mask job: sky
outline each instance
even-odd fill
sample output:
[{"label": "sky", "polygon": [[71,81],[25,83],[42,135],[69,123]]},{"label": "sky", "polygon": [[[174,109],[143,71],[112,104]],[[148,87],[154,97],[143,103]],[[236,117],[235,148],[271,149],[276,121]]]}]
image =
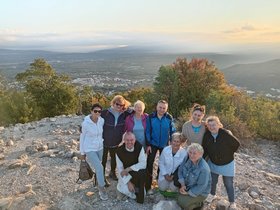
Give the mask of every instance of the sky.
[{"label": "sky", "polygon": [[242,51],[253,52],[257,51],[278,52],[280,48],[280,0],[158,0],[42,0],[0,0],[0,48],[11,49],[30,49],[71,52],[86,52],[110,48],[129,46],[138,46],[159,49],[167,49],[179,52],[221,52]]}]

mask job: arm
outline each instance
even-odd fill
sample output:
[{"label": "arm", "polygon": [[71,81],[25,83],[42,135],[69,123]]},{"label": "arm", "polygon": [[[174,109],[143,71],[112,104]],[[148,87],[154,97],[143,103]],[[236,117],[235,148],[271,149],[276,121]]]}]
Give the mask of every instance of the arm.
[{"label": "arm", "polygon": [[128,170],[128,172],[131,171],[139,171],[141,169],[145,169],[146,167],[146,156],[143,148],[142,148],[139,155],[138,159],[138,163],[135,164],[127,168],[126,170]]},{"label": "arm", "polygon": [[84,144],[84,140],[86,132],[86,130],[84,124],[82,124],[81,132],[80,137],[80,151],[81,155],[85,155]]},{"label": "arm", "polygon": [[189,189],[188,194],[193,197],[195,197],[201,194],[207,186],[210,178],[210,171],[209,171],[205,169],[203,169],[199,175],[199,177],[197,181],[197,184],[192,187]]},{"label": "arm", "polygon": [[166,155],[166,151],[164,148],[159,158],[159,164],[158,166],[160,170],[163,175],[169,175],[166,170],[165,164],[166,160],[166,158],[165,158],[167,154]]},{"label": "arm", "polygon": [[130,180],[132,178],[130,174],[126,173],[126,171],[124,169],[122,161],[120,160],[117,154],[116,153],[116,157],[117,169],[119,173],[119,177],[118,177],[120,181],[121,179],[122,183],[127,184]]},{"label": "arm", "polygon": [[234,136],[230,130],[228,130],[228,134],[229,134],[231,138],[230,137],[231,141],[231,147],[234,152],[236,152],[240,145],[240,143],[236,137]]},{"label": "arm", "polygon": [[203,156],[204,160],[208,155],[207,146],[207,136],[206,138],[207,133],[205,133],[203,137],[202,144],[203,149],[204,151]]},{"label": "arm", "polygon": [[185,186],[185,176],[184,171],[183,169],[188,159],[188,153],[187,155],[184,159],[182,163],[180,165],[178,171],[178,182],[182,185],[180,186]]}]

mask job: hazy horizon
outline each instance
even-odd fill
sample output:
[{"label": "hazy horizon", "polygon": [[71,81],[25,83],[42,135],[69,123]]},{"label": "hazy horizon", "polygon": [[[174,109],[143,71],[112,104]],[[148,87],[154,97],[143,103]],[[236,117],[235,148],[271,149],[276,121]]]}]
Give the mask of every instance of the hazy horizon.
[{"label": "hazy horizon", "polygon": [[125,46],[135,46],[148,47],[176,52],[215,52],[219,53],[232,52],[255,52],[262,51],[270,53],[280,53],[280,15],[279,11],[280,1],[276,0],[267,1],[261,0],[234,0],[229,1],[215,0],[206,0],[202,1],[192,0],[187,1],[181,0],[174,2],[163,0],[148,1],[144,0],[140,2],[125,0],[92,1],[88,0],[81,1],[71,0],[31,0],[23,1],[12,0],[1,2],[0,15],[0,48],[23,50],[41,50],[67,52],[88,52]]}]

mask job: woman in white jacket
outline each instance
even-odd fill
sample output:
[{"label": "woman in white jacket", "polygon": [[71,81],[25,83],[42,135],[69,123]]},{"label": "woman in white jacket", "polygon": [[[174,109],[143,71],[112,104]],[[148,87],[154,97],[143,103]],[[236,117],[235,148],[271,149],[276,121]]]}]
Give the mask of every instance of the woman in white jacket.
[{"label": "woman in white jacket", "polygon": [[105,190],[104,172],[102,164],[101,164],[103,152],[103,131],[104,119],[100,115],[103,107],[99,104],[93,104],[91,110],[91,114],[85,117],[82,126],[82,132],[80,136],[80,150],[82,157],[82,161],[86,159],[91,168],[95,170],[97,178],[99,193],[101,200],[107,200],[108,196]]},{"label": "woman in white jacket", "polygon": [[169,191],[177,192],[179,188],[175,186],[174,183],[173,179],[175,170],[176,170],[186,156],[187,152],[181,146],[184,141],[184,139],[180,133],[176,132],[172,136],[171,144],[163,149],[159,159],[159,169],[158,186],[160,190],[164,191],[168,190]]}]

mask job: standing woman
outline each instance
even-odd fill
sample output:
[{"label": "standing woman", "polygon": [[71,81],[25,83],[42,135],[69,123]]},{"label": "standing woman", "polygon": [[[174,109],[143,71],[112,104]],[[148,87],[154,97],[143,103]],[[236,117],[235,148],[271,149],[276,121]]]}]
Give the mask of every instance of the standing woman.
[{"label": "standing woman", "polygon": [[202,143],[203,136],[205,132],[205,124],[202,120],[205,114],[205,106],[202,106],[198,104],[194,104],[194,105],[191,110],[191,119],[183,124],[182,133],[185,139],[186,137],[187,141],[188,146],[189,145],[192,143],[197,143],[201,145]]},{"label": "standing woman", "polygon": [[233,136],[231,132],[223,128],[223,127],[218,117],[214,116],[211,116],[206,119],[207,128],[208,128],[203,138],[204,157],[209,157],[208,163],[211,171],[212,182],[211,189],[211,193],[208,197],[206,201],[210,203],[215,199],[216,187],[218,180],[219,175],[223,175],[223,182],[226,188],[227,193],[230,204],[230,209],[236,209],[235,199],[234,195],[233,178],[235,174],[235,167],[234,154],[237,150],[239,148],[240,144],[237,138]]},{"label": "standing woman", "polygon": [[87,159],[87,161],[92,169],[95,169],[97,180],[100,198],[103,200],[107,200],[108,196],[105,190],[104,171],[102,164],[101,164],[103,152],[103,136],[102,138],[103,131],[104,119],[100,116],[102,108],[100,104],[93,104],[91,110],[91,114],[85,117],[82,126],[82,132],[80,136],[80,151],[82,156],[81,159],[83,160]]},{"label": "standing woman", "polygon": [[[113,180],[118,180],[115,170],[116,170],[116,148],[117,150],[119,144],[121,143],[123,134],[124,134],[125,122],[126,117],[131,114],[132,110],[128,108],[130,106],[130,102],[126,100],[123,96],[119,95],[117,95],[112,99],[111,103],[111,107],[107,109],[102,111],[101,115],[104,119],[103,133],[104,143],[104,148],[102,164],[105,170],[106,166],[108,153],[110,153],[111,161],[111,171],[109,175]],[[108,187],[109,183],[106,179],[105,179],[106,184]]]},{"label": "standing woman", "polygon": [[145,104],[142,101],[138,100],[134,103],[134,114],[129,115],[126,119],[125,122],[125,131],[128,132],[133,132],[135,136],[137,141],[143,146],[144,150],[146,150],[145,134],[146,126],[146,122],[148,115],[149,114],[144,113],[145,108]]}]

